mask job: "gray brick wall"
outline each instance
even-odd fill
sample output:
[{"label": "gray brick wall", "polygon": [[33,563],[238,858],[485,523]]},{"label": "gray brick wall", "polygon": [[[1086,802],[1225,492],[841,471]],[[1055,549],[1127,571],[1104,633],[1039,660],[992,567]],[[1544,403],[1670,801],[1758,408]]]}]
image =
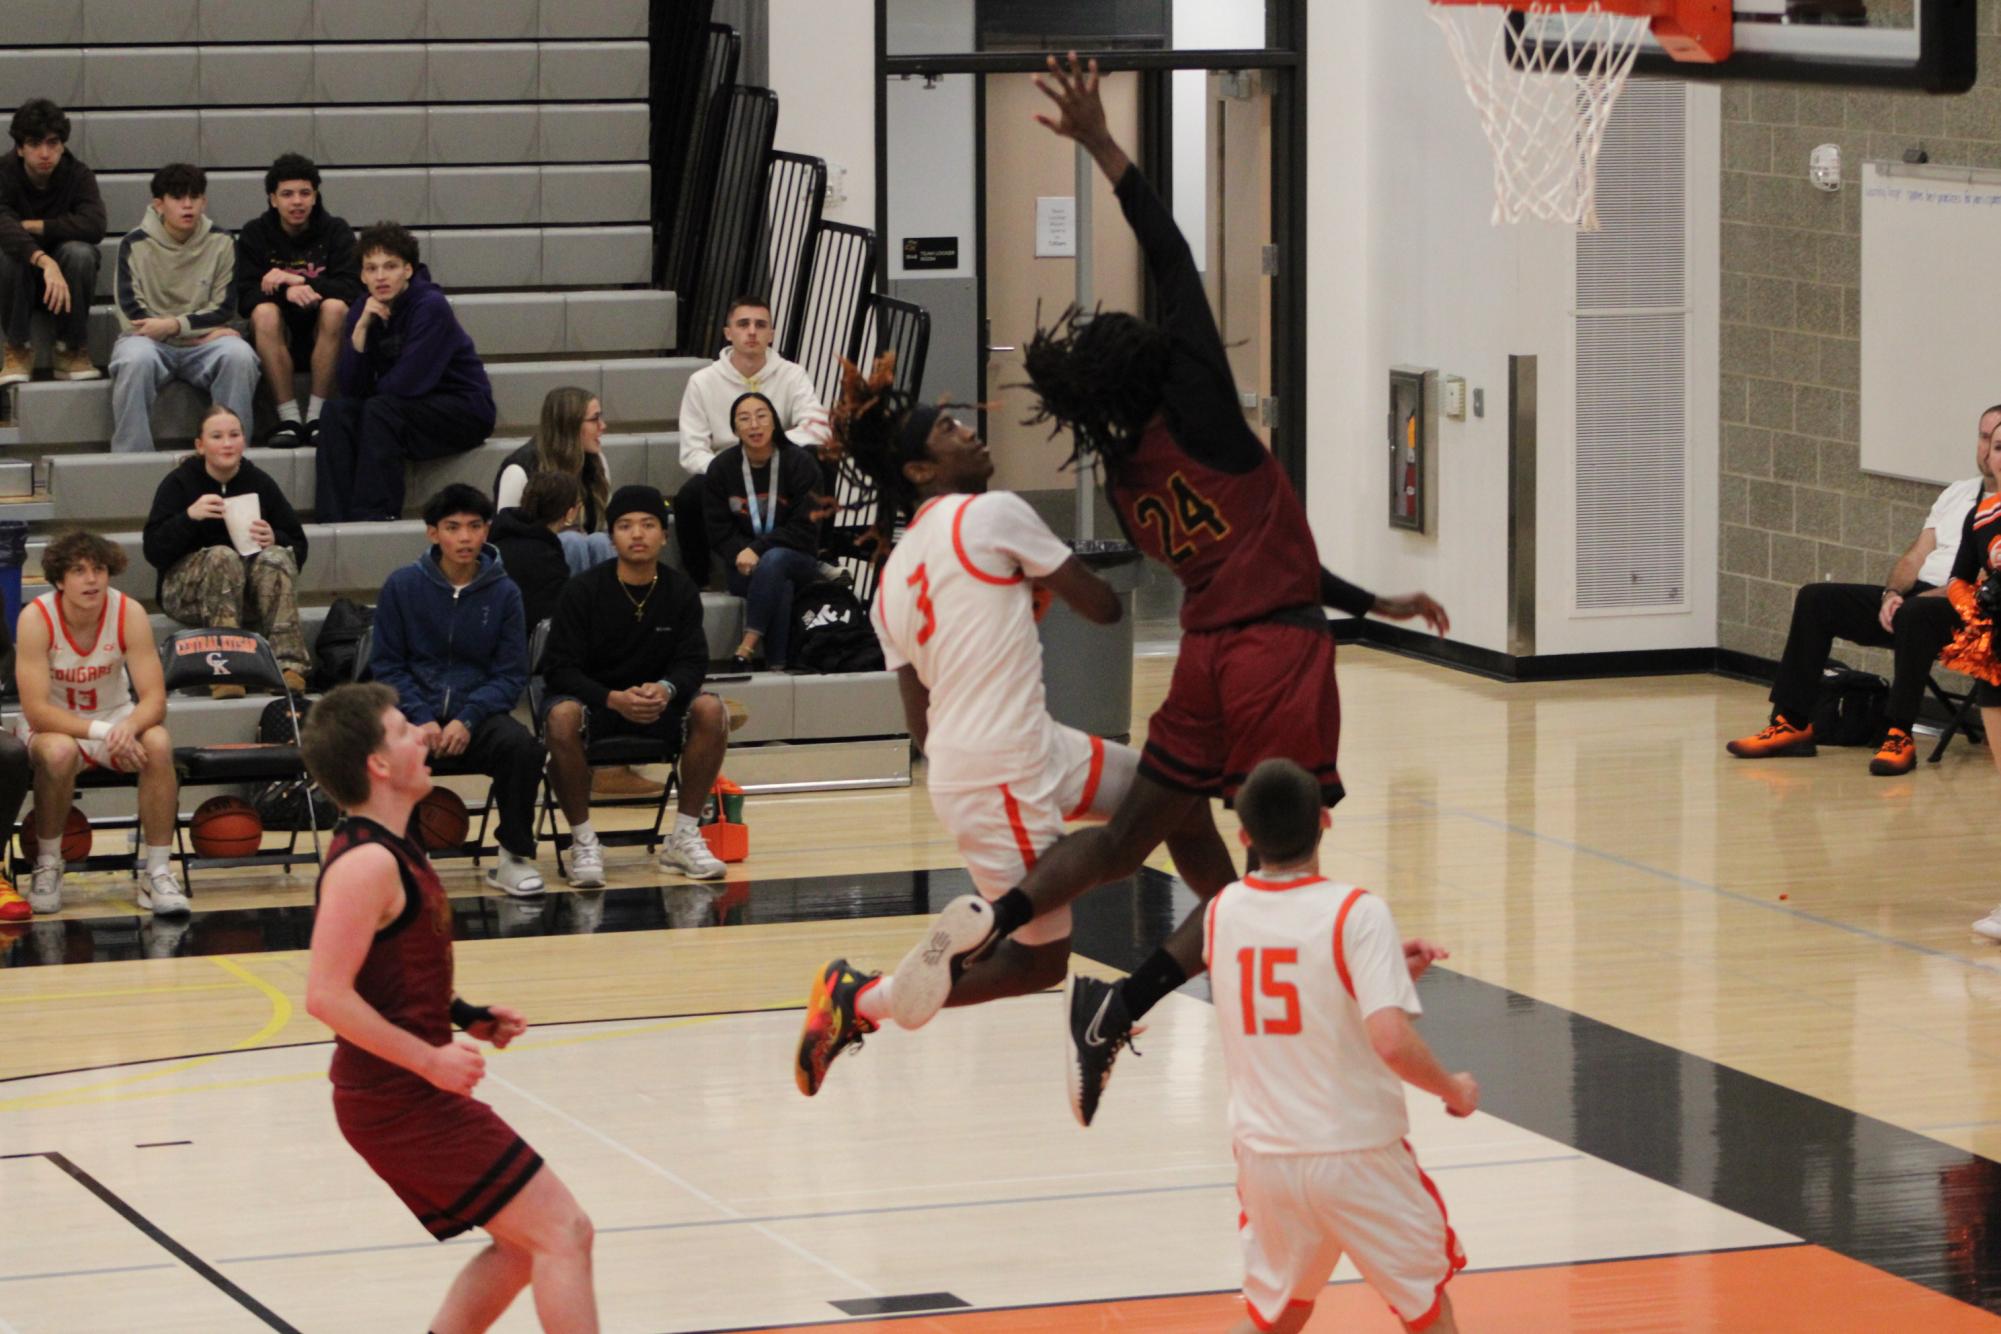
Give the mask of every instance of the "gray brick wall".
[{"label": "gray brick wall", "polygon": [[[1865,474],[1859,466],[1860,176],[1864,160],[1900,159],[1907,148],[1921,145],[1935,164],[2001,167],[2001,0],[1980,0],[1981,80],[1970,94],[1952,97],[1726,82],[1722,95],[1719,645],[1770,660],[1780,656],[1796,587],[1812,580],[1879,582],[1920,528],[1937,487]],[[1844,189],[1830,195],[1808,181],[1808,153],[1821,142],[1842,146]],[[1841,646],[1844,659],[1888,674],[1888,655]],[[1974,419],[1980,405],[1968,405],[1969,474]]]}]

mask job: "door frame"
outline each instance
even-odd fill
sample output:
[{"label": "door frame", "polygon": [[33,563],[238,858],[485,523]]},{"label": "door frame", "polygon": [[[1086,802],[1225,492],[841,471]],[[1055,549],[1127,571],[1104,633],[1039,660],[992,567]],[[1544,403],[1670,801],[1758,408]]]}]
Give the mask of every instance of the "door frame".
[{"label": "door frame", "polygon": [[[1079,51],[1080,59],[1097,59],[1102,71],[1141,71],[1141,143],[1134,147],[1141,161],[1161,164],[1148,177],[1163,194],[1173,188],[1164,147],[1172,130],[1167,72],[1179,70],[1265,70],[1272,102],[1272,159],[1269,165],[1272,240],[1280,261],[1272,292],[1272,388],[1280,407],[1271,429],[1271,449],[1302,497],[1307,493],[1307,350],[1305,345],[1307,273],[1307,114],[1304,83],[1307,13],[1306,0],[1266,0],[1267,42],[1265,49]],[[888,236],[887,78],[956,74],[1035,73],[1045,68],[1041,53],[1015,52],[892,54],[887,52],[888,0],[875,0],[875,214],[877,235]],[[986,252],[985,90],[983,80],[975,84],[975,250],[981,261],[976,325],[984,337],[986,321],[984,256]],[[877,273],[877,283],[886,284],[886,264]],[[985,368],[984,346],[976,363]]]}]

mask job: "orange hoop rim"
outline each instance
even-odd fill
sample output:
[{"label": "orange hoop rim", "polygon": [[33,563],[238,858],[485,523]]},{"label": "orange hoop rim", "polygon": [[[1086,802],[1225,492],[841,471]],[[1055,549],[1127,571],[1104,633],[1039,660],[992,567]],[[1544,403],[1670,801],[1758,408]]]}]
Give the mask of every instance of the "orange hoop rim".
[{"label": "orange hoop rim", "polygon": [[1649,19],[1653,37],[1673,59],[1697,63],[1717,63],[1728,59],[1734,47],[1734,20],[1731,0],[1428,0],[1436,6],[1481,6],[1523,12],[1530,11],[1580,13],[1595,11]]}]

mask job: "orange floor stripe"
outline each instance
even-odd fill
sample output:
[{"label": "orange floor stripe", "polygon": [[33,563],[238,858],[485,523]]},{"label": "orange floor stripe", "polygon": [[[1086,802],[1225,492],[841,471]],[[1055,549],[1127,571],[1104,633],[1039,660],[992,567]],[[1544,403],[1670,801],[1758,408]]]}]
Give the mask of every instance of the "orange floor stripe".
[{"label": "orange floor stripe", "polygon": [[[1817,1246],[1794,1247],[1459,1275],[1450,1288],[1461,1327],[1471,1334],[1557,1334],[1561,1331],[1590,1331],[1594,1334],[1690,1334],[1695,1331],[1755,1331],[1759,1334],[1880,1334],[1888,1330],[1923,1330],[1930,1334],[1997,1330],[2000,1318]],[[1075,1334],[1087,1331],[1159,1334],[1222,1334],[1242,1313],[1241,1303],[1230,1295],[1209,1295],[841,1323],[843,1334]],[[1327,1290],[1306,1329],[1313,1334],[1393,1334],[1402,1327],[1370,1289],[1350,1284]]]}]

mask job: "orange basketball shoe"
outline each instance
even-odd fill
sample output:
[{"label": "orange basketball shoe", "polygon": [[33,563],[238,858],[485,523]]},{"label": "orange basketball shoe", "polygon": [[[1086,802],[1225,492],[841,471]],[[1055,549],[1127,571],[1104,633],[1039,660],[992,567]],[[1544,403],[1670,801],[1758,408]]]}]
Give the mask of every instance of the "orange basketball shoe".
[{"label": "orange basketball shoe", "polygon": [[20,894],[8,878],[0,874],[0,922],[22,922],[30,920],[32,916],[32,910],[29,904]]},{"label": "orange basketball shoe", "polygon": [[1902,728],[1891,727],[1879,749],[1870,762],[1869,771],[1874,776],[1895,776],[1912,772],[1916,763],[1914,739]]},{"label": "orange basketball shoe", "polygon": [[877,1025],[858,1014],[855,1002],[861,989],[880,974],[859,974],[843,959],[835,959],[814,974],[795,1065],[795,1082],[802,1093],[811,1098],[819,1091],[835,1058],[850,1045],[859,1049],[865,1036],[877,1030]]},{"label": "orange basketball shoe", "polygon": [[1811,724],[1801,729],[1780,715],[1775,715],[1770,724],[1757,734],[1730,741],[1726,747],[1729,753],[1740,758],[1810,757],[1818,753]]}]

